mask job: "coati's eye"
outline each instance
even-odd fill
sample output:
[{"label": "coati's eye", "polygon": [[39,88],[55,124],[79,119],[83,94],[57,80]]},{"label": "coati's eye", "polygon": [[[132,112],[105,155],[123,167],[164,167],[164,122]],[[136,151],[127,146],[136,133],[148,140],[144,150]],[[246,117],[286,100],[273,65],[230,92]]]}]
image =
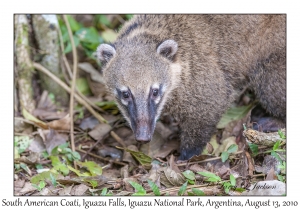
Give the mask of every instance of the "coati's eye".
[{"label": "coati's eye", "polygon": [[152,94],[154,97],[158,96],[159,91],[157,90],[159,89],[154,89],[152,90]]},{"label": "coati's eye", "polygon": [[126,99],[130,97],[130,93],[127,91],[123,91],[122,94],[123,98],[127,98]]}]

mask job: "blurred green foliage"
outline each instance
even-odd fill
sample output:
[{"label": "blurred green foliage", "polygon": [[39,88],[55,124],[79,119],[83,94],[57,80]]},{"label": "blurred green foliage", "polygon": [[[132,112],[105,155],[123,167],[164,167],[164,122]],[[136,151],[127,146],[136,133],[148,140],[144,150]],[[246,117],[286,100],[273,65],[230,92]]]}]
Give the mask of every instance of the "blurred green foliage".
[{"label": "blurred green foliage", "polygon": [[[67,15],[68,20],[72,31],[74,40],[76,47],[80,47],[84,50],[85,54],[89,59],[96,60],[94,54],[99,44],[106,42],[113,42],[117,36],[117,32],[126,20],[129,20],[134,15],[125,14],[127,15],[114,15],[115,18],[108,18],[108,15],[98,14],[100,15],[94,15],[89,27],[85,27],[84,24],[75,20],[74,15]],[[72,50],[71,44],[66,25],[62,18],[58,17],[60,29],[61,29],[63,42],[65,47],[64,52],[66,54],[71,52]]]}]

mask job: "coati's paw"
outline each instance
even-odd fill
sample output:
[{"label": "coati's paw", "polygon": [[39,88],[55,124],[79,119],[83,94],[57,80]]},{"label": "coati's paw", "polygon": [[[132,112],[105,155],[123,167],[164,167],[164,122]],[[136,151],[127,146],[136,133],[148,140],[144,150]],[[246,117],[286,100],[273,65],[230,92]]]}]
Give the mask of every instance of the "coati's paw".
[{"label": "coati's paw", "polygon": [[276,132],[281,129],[286,127],[285,123],[281,120],[277,118],[273,117],[263,117],[259,119],[255,122],[251,122],[253,123],[253,129],[258,131],[267,133],[268,132]]},{"label": "coati's paw", "polygon": [[201,148],[199,147],[194,147],[190,148],[181,148],[179,159],[180,160],[187,160],[191,158],[191,157],[195,155],[199,155],[201,151]]}]

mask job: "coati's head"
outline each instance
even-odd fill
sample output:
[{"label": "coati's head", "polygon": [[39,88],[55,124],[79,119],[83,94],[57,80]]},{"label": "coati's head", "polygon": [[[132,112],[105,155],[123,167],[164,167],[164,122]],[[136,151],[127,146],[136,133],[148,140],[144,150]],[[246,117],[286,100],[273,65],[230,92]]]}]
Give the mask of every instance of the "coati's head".
[{"label": "coati's head", "polygon": [[97,50],[97,55],[104,66],[103,73],[106,84],[109,90],[115,97],[119,108],[126,119],[129,123],[135,135],[136,140],[140,142],[150,142],[154,129],[163,107],[172,90],[176,87],[180,79],[181,68],[177,61],[176,55],[178,48],[178,44],[173,40],[165,40],[161,42],[156,41],[147,37],[143,37],[139,36],[138,38],[134,37],[130,39],[126,38],[116,41],[113,45],[105,44],[101,44]]}]

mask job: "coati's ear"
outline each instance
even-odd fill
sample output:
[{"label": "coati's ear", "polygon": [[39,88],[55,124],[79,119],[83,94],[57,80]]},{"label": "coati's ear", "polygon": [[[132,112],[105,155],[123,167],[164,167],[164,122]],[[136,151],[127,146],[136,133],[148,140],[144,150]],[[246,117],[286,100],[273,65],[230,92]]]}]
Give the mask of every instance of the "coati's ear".
[{"label": "coati's ear", "polygon": [[165,57],[169,59],[172,59],[173,57],[176,53],[178,49],[178,43],[173,40],[166,40],[160,44],[157,48],[157,53],[158,53]]},{"label": "coati's ear", "polygon": [[114,56],[116,52],[114,47],[112,45],[106,44],[102,44],[98,46],[97,51],[97,57],[102,63],[106,63]]}]

